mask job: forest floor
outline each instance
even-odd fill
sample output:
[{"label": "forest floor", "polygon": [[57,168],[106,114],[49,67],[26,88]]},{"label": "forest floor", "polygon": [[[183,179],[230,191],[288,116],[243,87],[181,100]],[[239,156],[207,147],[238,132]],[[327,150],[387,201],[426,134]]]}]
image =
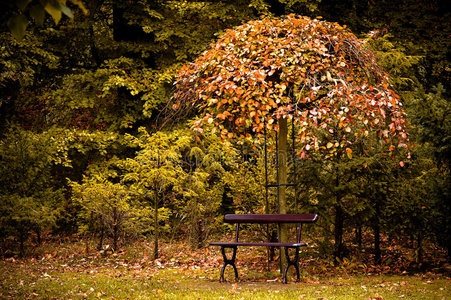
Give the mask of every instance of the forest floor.
[{"label": "forest floor", "polygon": [[226,275],[227,283],[218,283],[222,259],[219,249],[214,247],[192,250],[184,243],[162,243],[160,247],[160,258],[154,261],[151,243],[142,242],[134,244],[117,253],[100,253],[91,248],[87,250],[84,242],[44,243],[27,258],[5,258],[0,260],[0,299],[141,299],[335,299],[451,299],[451,276],[448,270],[431,269],[422,271],[404,270],[396,266],[377,267],[346,260],[338,268],[323,259],[311,258],[307,252],[301,259],[301,283],[295,283],[291,274],[287,285],[282,284],[280,274],[275,263],[271,265],[271,271],[267,270],[266,249],[261,247],[238,249],[237,262],[240,279],[236,281],[229,266]]}]

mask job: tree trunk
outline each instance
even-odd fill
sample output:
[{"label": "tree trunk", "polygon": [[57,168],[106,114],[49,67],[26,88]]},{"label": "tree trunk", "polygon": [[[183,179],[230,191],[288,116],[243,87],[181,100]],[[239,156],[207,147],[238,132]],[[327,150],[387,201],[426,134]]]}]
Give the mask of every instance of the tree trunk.
[{"label": "tree trunk", "polygon": [[414,229],[412,228],[410,228],[410,234],[409,239],[410,243],[409,244],[411,245],[409,245],[411,249],[414,249],[415,247],[414,240],[415,242]]},{"label": "tree trunk", "polygon": [[19,230],[19,255],[20,257],[24,257],[25,251],[24,245],[25,241],[25,233],[23,229],[21,227]]},{"label": "tree trunk", "polygon": [[375,253],[374,261],[375,265],[380,265],[381,263],[381,259],[380,238],[380,218],[379,220],[380,212],[380,203],[377,199],[376,201],[375,210],[374,225],[373,223],[374,233],[374,255]]},{"label": "tree trunk", "polygon": [[359,222],[356,226],[355,231],[355,236],[356,242],[358,246],[359,251],[363,250],[362,249],[362,226],[359,219]]},{"label": "tree trunk", "polygon": [[[269,261],[274,261],[275,259],[276,254],[275,251],[276,250],[275,247],[269,247]],[[277,234],[276,230],[271,229],[271,231],[269,241],[272,242],[276,242],[278,241]]]},{"label": "tree trunk", "polygon": [[113,251],[117,251],[118,247],[119,231],[119,213],[117,212],[117,208],[114,208],[113,211],[113,246]]},{"label": "tree trunk", "polygon": [[89,247],[89,243],[90,239],[89,238],[85,236],[85,254],[88,255],[89,255],[90,250]]},{"label": "tree trunk", "polygon": [[158,201],[159,197],[158,193],[156,197],[154,200],[154,259],[157,259],[159,255],[158,252],[158,238],[159,234],[158,221]]},{"label": "tree trunk", "polygon": [[422,262],[423,256],[422,242],[423,240],[421,232],[419,232],[418,231],[416,240],[417,238],[416,261],[419,266]]},{"label": "tree trunk", "polygon": [[[279,151],[278,155],[279,169],[279,184],[282,184],[279,188],[279,213],[286,214],[287,212],[286,186],[287,182],[287,168],[288,170],[287,161],[287,145],[288,127],[286,118],[280,118],[279,121],[279,128],[278,141]],[[280,224],[280,242],[287,242],[288,230],[286,224]],[[286,260],[285,256],[282,252],[280,256],[281,266],[281,272],[285,269],[286,264]]]},{"label": "tree trunk", "polygon": [[[451,263],[451,242],[448,241],[447,246],[448,262],[450,265]],[[447,239],[450,240],[450,238]]]},{"label": "tree trunk", "polygon": [[113,7],[113,37],[114,41],[130,41],[133,36],[133,34],[131,34],[130,26],[127,21],[124,17],[125,9],[119,5],[114,4]]},{"label": "tree trunk", "polygon": [[94,32],[93,23],[91,23],[89,27],[90,43],[90,49],[92,57],[97,67],[100,67],[102,61],[99,55],[95,42],[95,36]]},{"label": "tree trunk", "polygon": [[343,237],[344,217],[344,213],[343,208],[341,202],[342,196],[338,189],[340,185],[339,169],[337,165],[340,159],[338,155],[336,159],[335,174],[335,183],[336,193],[335,197],[336,197],[335,211],[334,234],[334,251],[333,255],[334,259],[334,264],[336,265],[342,260],[343,256]]},{"label": "tree trunk", "polygon": [[98,250],[99,251],[103,249],[104,232],[105,230],[104,231],[105,226],[104,224],[103,217],[101,217],[100,222],[101,222],[100,225],[101,226],[100,231],[99,243],[97,248]]},{"label": "tree trunk", "polygon": [[41,233],[41,231],[39,227],[35,229],[36,234],[37,238],[37,244],[40,245],[42,244]]},{"label": "tree trunk", "polygon": [[338,264],[338,263],[340,259],[340,262],[343,257],[343,234],[344,214],[343,209],[340,204],[341,200],[339,196],[337,196],[337,205],[336,203],[335,208],[334,241],[334,264]]}]

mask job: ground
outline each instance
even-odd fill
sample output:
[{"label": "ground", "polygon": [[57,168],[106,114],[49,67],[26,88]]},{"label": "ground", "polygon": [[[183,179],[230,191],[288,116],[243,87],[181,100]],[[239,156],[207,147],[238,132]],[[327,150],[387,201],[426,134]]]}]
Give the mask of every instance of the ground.
[{"label": "ground", "polygon": [[0,260],[0,299],[85,299],[151,299],[155,298],[168,299],[451,299],[450,285],[451,281],[449,273],[428,271],[422,272],[391,271],[388,267],[376,268],[363,265],[353,265],[349,262],[338,267],[306,257],[301,264],[301,283],[294,283],[291,276],[287,285],[282,284],[276,264],[271,264],[271,271],[267,270],[265,249],[260,247],[239,249],[237,264],[241,279],[236,282],[230,268],[226,273],[227,283],[218,283],[222,260],[218,248],[209,247],[192,251],[186,244],[162,243],[161,248],[161,257],[157,260],[152,259],[151,243],[141,242],[116,253],[99,253],[92,248],[86,249],[86,243],[80,242],[47,243],[34,252],[34,256],[22,259],[8,258]]}]

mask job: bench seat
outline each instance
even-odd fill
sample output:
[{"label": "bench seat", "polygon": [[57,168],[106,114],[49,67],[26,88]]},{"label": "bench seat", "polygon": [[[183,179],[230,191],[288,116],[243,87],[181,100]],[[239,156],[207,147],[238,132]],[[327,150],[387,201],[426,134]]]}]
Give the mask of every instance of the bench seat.
[{"label": "bench seat", "polygon": [[298,247],[307,246],[307,244],[305,243],[289,243],[269,242],[213,242],[209,245],[216,246],[256,246],[277,247]]}]

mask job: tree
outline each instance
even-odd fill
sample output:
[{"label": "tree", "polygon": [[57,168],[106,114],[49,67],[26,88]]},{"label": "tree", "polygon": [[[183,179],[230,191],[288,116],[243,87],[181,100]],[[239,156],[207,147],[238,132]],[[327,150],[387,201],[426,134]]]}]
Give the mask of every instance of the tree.
[{"label": "tree", "polygon": [[160,132],[152,136],[147,133],[142,127],[140,139],[132,139],[143,149],[134,157],[125,161],[123,167],[126,171],[123,178],[123,182],[129,185],[132,190],[149,206],[152,208],[153,214],[154,254],[156,260],[159,256],[159,241],[161,214],[165,208],[160,206],[170,199],[181,193],[180,183],[185,174],[179,163],[180,157],[180,152],[176,149],[181,146],[179,143],[173,143],[170,136]]},{"label": "tree", "polygon": [[[175,94],[171,105],[174,111],[172,117],[200,113],[200,118],[193,123],[193,129],[201,133],[207,124],[213,124],[212,132],[218,132],[225,139],[261,136],[264,130],[278,130],[281,144],[286,140],[287,119],[294,119],[296,136],[301,146],[298,155],[302,158],[319,155],[325,160],[340,161],[347,158],[351,159],[354,151],[364,154],[383,151],[392,157],[402,149],[407,147],[408,139],[403,109],[398,96],[389,87],[386,74],[379,68],[373,54],[362,46],[354,35],[338,24],[292,15],[282,19],[268,18],[249,22],[225,33],[215,44],[192,63],[184,66],[177,77]],[[336,202],[335,240],[337,249],[336,256],[340,257],[341,239],[343,223],[342,212],[342,196],[337,189]],[[286,213],[286,204],[281,197],[281,212]],[[370,143],[365,142],[369,135],[376,139]]]},{"label": "tree", "polygon": [[12,127],[0,144],[0,230],[5,238],[15,237],[18,243],[19,252],[22,257],[25,250],[24,246],[29,237],[30,232],[36,232],[38,244],[41,242],[41,233],[44,229],[53,227],[62,208],[63,192],[55,183],[55,179],[52,175],[52,170],[58,161],[58,153],[56,145],[50,138],[51,133],[38,134],[18,128]]},{"label": "tree", "polygon": [[[153,213],[153,225],[152,230],[155,237],[155,246],[154,257],[158,258],[158,237],[162,222],[166,223],[165,230],[168,230],[169,222],[176,235],[176,223],[184,221],[189,240],[193,247],[201,247],[211,230],[217,222],[217,215],[222,199],[224,182],[222,178],[226,168],[231,168],[234,161],[234,151],[227,152],[217,137],[206,134],[199,136],[191,131],[176,129],[170,132],[162,131],[152,134],[141,128],[139,137],[129,136],[130,141],[138,145],[140,149],[134,157],[124,160],[118,165],[122,171],[121,180],[122,184],[127,185],[135,194]],[[159,217],[163,214],[164,218]]]},{"label": "tree", "polygon": [[133,197],[132,193],[124,186],[119,183],[113,183],[104,177],[109,172],[97,174],[94,176],[86,177],[81,185],[75,182],[71,182],[71,186],[73,190],[73,195],[74,199],[77,203],[81,207],[78,212],[81,223],[80,230],[81,233],[89,232],[99,235],[98,250],[101,251],[104,249],[104,241],[105,237],[111,237],[112,241],[112,251],[118,251],[120,238],[128,234],[139,232],[139,226],[137,220],[139,216],[144,214],[139,208],[137,204],[132,201]]},{"label": "tree", "polygon": [[[438,74],[423,79],[425,69],[429,64],[431,52],[425,51],[414,51],[422,56],[408,54],[407,48],[416,47],[408,43],[401,43],[396,41],[392,34],[387,34],[387,30],[376,30],[371,33],[367,43],[375,52],[381,65],[391,74],[390,80],[398,92],[402,95],[408,113],[409,131],[412,139],[415,143],[408,171],[404,172],[393,172],[392,168],[384,172],[389,176],[396,174],[397,187],[392,199],[387,202],[390,207],[384,215],[390,219],[398,220],[401,228],[406,228],[405,233],[417,239],[417,262],[421,261],[421,248],[422,240],[426,238],[425,231],[429,229],[435,232],[434,237],[438,243],[448,249],[449,254],[451,249],[449,236],[450,224],[448,219],[450,208],[447,200],[449,192],[449,144],[450,120],[449,116],[450,106],[446,98],[446,91],[441,83],[436,86],[430,85],[437,80],[432,78]],[[441,59],[438,55],[431,63],[441,65]],[[426,26],[422,22],[418,21],[420,29]],[[431,41],[428,45],[437,45],[437,41]],[[428,38],[437,39],[436,33]],[[446,77],[442,77],[443,83],[447,84]],[[438,44],[446,43],[446,40],[441,40]],[[437,67],[437,72],[442,72],[441,68]],[[424,22],[430,22],[427,17]],[[371,182],[377,182],[374,177]],[[397,213],[402,217],[396,218]],[[416,46],[422,48],[422,44]],[[409,34],[416,34],[415,31]]]},{"label": "tree", "polygon": [[[450,153],[451,121],[450,113],[451,109],[451,102],[445,97],[445,93],[442,84],[434,88],[432,92],[426,94],[423,89],[417,90],[411,109],[411,117],[418,145],[418,150],[415,159],[417,163],[413,165],[415,171],[411,172],[415,175],[411,177],[412,188],[406,189],[406,193],[413,189],[412,193],[418,196],[409,198],[414,200],[423,193],[427,194],[428,201],[424,201],[424,198],[419,197],[425,203],[419,204],[420,200],[415,202],[417,210],[412,214],[412,218],[417,217],[424,221],[429,215],[434,217],[428,221],[434,231],[436,240],[438,244],[446,248],[448,252],[448,258],[451,259],[451,240],[450,236],[451,226],[451,222],[449,216],[451,209],[449,202],[451,175]],[[422,233],[425,236],[422,228],[415,227],[420,242]]]}]

